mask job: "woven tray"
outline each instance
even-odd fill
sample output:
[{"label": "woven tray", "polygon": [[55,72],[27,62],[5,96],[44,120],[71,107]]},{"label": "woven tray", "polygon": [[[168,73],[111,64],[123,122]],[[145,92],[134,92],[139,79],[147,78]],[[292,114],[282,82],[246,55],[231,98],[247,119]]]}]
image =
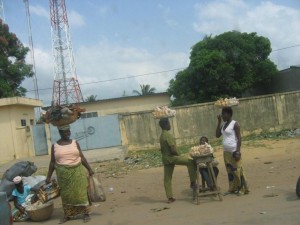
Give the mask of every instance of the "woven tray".
[{"label": "woven tray", "polygon": [[154,117],[154,119],[158,119],[171,118],[175,117],[175,115],[171,115],[169,116],[164,116],[158,117]]},{"label": "woven tray", "polygon": [[226,105],[214,105],[220,108],[229,107],[235,107],[239,105],[240,104],[230,104]]},{"label": "woven tray", "polygon": [[214,157],[213,158],[213,154],[211,153],[209,154],[207,154],[199,156],[191,156],[193,160],[197,163],[201,163],[212,162]]}]

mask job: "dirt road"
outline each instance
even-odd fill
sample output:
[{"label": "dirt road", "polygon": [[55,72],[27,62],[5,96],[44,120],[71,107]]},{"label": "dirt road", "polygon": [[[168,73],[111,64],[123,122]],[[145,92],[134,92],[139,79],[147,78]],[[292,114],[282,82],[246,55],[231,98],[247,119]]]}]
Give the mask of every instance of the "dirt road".
[{"label": "dirt road", "polygon": [[[107,194],[107,201],[99,204],[94,204],[91,216],[91,221],[87,224],[94,225],[188,225],[248,225],[259,224],[282,225],[300,225],[300,201],[295,194],[295,187],[297,179],[300,174],[300,137],[283,140],[246,141],[242,147],[245,170],[250,184],[251,191],[250,195],[240,196],[230,195],[224,197],[223,201],[207,197],[200,199],[200,205],[193,204],[190,187],[186,167],[176,166],[173,179],[173,188],[177,202],[167,205],[163,186],[163,172],[161,167],[135,171],[118,177],[101,178]],[[222,152],[220,148],[215,155],[221,161],[218,181],[223,191],[227,190],[227,179],[222,159]],[[55,225],[63,215],[60,200],[56,198],[54,214],[50,220],[38,224]],[[83,224],[82,219],[68,221],[66,224]],[[109,192],[109,187],[113,187],[113,192]],[[24,225],[31,224],[34,222],[25,222]]]}]

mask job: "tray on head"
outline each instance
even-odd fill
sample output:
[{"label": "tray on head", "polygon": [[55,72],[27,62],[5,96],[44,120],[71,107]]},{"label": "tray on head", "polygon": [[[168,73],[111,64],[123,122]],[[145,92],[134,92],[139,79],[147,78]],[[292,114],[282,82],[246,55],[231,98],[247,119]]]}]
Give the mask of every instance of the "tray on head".
[{"label": "tray on head", "polygon": [[175,117],[175,115],[172,115],[168,116],[164,116],[158,117],[154,117],[154,119],[160,119],[167,118],[171,118]]}]

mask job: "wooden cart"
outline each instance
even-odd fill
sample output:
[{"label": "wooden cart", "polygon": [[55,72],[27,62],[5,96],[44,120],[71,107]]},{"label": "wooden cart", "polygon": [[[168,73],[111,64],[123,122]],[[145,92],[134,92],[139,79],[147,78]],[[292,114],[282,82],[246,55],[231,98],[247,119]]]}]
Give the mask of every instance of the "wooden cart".
[{"label": "wooden cart", "polygon": [[[209,155],[198,156],[193,158],[197,166],[197,174],[196,187],[193,192],[193,200],[196,201],[197,205],[201,203],[199,198],[205,196],[218,196],[219,200],[221,201],[223,200],[221,190],[220,192],[220,188],[217,184],[217,181],[215,175],[212,164],[213,158],[213,154],[207,154]],[[212,186],[211,190],[205,189],[205,185],[202,178],[201,180],[199,171],[200,167],[199,164],[204,163],[207,165],[209,176],[212,182]]]}]

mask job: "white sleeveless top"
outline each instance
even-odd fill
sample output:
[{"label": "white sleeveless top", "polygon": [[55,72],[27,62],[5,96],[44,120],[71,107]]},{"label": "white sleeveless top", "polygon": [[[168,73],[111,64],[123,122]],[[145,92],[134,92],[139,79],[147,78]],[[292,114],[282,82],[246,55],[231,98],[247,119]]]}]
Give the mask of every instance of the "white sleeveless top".
[{"label": "white sleeveless top", "polygon": [[238,142],[234,128],[236,121],[232,120],[228,126],[227,126],[225,130],[223,129],[224,125],[221,128],[221,132],[223,136],[223,150],[227,152],[232,152],[236,151],[237,147],[237,140]]}]

